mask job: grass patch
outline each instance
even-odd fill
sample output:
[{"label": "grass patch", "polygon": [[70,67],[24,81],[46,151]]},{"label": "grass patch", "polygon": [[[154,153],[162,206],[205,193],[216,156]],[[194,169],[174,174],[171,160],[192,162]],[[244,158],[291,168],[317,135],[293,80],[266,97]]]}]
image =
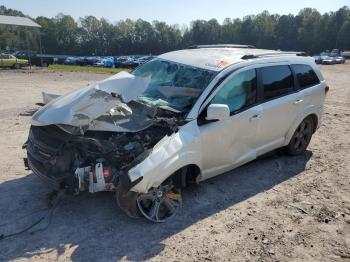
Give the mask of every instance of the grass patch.
[{"label": "grass patch", "polygon": [[54,71],[59,71],[78,72],[83,72],[98,73],[113,74],[117,73],[121,71],[126,71],[130,72],[132,70],[125,68],[106,68],[102,67],[82,66],[66,65],[56,64],[51,64],[53,65],[49,65],[48,69]]}]

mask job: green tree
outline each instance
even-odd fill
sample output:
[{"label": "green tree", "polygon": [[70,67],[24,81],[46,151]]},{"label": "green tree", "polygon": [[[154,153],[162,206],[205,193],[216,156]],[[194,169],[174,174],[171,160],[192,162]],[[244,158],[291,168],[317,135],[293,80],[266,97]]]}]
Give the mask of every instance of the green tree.
[{"label": "green tree", "polygon": [[[221,25],[216,19],[192,21],[189,27],[185,26],[181,29],[176,25],[169,25],[164,22],[158,21],[149,22],[139,19],[135,21],[130,19],[122,20],[114,24],[103,18],[99,19],[93,16],[86,16],[76,21],[69,15],[59,14],[55,17],[49,18],[41,16],[36,18],[36,22],[42,26],[41,30],[28,30],[24,28],[11,26],[0,26],[0,49],[26,49],[28,41],[32,49],[38,50],[38,43],[39,31],[41,36],[44,53],[80,55],[117,55],[140,54],[157,54],[186,47],[197,44],[215,44],[219,43],[240,44],[251,44],[260,48],[315,52],[320,52],[326,49],[350,49],[350,11],[347,5],[334,12],[329,12],[322,15],[315,9],[309,8],[302,9],[297,16],[271,14],[267,11],[254,15],[247,16],[242,19],[236,19],[226,18]],[[23,12],[0,6],[0,14],[7,15],[24,16]]]},{"label": "green tree", "polygon": [[322,49],[321,45],[320,45],[322,37],[321,31],[322,32],[321,22],[322,16],[316,9],[306,8],[299,12],[298,17],[299,15],[300,22],[298,32],[298,40],[300,45],[299,49],[303,50],[307,50],[311,52],[316,52]]}]

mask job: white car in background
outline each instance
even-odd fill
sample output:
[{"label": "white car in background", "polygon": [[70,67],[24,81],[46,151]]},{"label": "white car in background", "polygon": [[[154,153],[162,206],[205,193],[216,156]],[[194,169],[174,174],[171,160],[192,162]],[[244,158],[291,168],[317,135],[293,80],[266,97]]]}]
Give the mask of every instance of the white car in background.
[{"label": "white car in background", "polygon": [[209,46],[200,46],[164,54],[140,66],[131,73],[122,72],[105,80],[59,97],[45,94],[46,101],[52,100],[33,116],[28,140],[25,144],[28,158],[26,164],[35,174],[51,182],[59,188],[72,191],[76,193],[86,190],[92,193],[103,191],[116,191],[117,204],[131,217],[143,216],[153,222],[162,222],[172,217],[181,205],[181,189],[192,183],[196,183],[226,172],[253,160],[270,151],[281,148],[289,155],[304,154],[313,134],[320,125],[325,97],[329,89],[313,58],[296,53],[256,49],[250,46],[228,45]]}]

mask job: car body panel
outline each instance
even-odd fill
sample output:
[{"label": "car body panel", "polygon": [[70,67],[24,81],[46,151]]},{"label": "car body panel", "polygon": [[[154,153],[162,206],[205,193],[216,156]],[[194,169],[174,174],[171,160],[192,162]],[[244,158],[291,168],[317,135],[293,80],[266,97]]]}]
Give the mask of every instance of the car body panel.
[{"label": "car body panel", "polygon": [[[150,79],[146,78],[137,77],[126,72],[121,72],[107,79],[84,88],[76,90],[65,95],[52,100],[40,110],[33,115],[32,120],[32,125],[44,125],[61,124],[74,126],[80,128],[95,125],[99,123],[91,123],[96,119],[110,110],[119,104],[120,107],[125,107],[125,103],[137,98],[138,95],[144,91],[149,83]],[[115,131],[120,131],[115,124]],[[112,94],[118,94],[118,96]]]},{"label": "car body panel", "polygon": [[206,179],[230,170],[244,163],[248,162],[256,158],[256,142],[257,130],[260,119],[253,117],[261,115],[261,106],[258,105],[244,111],[244,112],[233,115],[226,119],[202,125],[199,127],[201,144],[202,166],[202,179]]},{"label": "car body panel", "polygon": [[285,136],[289,129],[290,124],[293,120],[297,109],[296,108],[294,102],[300,99],[301,95],[297,93],[294,93],[266,102],[262,104],[262,113],[261,120],[259,125],[258,130],[259,137],[257,143],[257,154],[260,155],[270,151],[283,145],[284,144]]}]

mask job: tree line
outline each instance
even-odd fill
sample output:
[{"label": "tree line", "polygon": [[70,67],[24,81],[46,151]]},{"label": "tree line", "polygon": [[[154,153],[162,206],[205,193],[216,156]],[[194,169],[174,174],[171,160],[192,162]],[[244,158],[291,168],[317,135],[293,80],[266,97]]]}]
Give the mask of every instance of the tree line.
[{"label": "tree line", "polygon": [[[199,44],[214,44],[223,43],[246,44],[254,45],[259,48],[304,51],[311,53],[316,53],[328,49],[350,50],[350,10],[348,6],[344,6],[337,11],[320,14],[316,9],[308,8],[303,9],[296,15],[285,15],[271,14],[267,11],[254,15],[246,16],[242,19],[235,19],[227,18],[220,24],[216,19],[206,20],[195,20],[188,26],[169,25],[164,22],[158,21],[148,22],[141,19],[135,20],[127,19],[112,23],[103,18],[99,19],[93,16],[86,16],[76,20],[70,15],[60,14],[52,18],[42,16],[32,19],[43,27],[39,29],[27,29],[19,27],[0,25],[0,50],[26,50],[28,43],[31,50],[39,50],[39,33],[41,37],[43,52],[49,54],[80,55],[102,55],[158,54]],[[0,6],[0,14],[5,15],[25,16],[22,12]]]}]

